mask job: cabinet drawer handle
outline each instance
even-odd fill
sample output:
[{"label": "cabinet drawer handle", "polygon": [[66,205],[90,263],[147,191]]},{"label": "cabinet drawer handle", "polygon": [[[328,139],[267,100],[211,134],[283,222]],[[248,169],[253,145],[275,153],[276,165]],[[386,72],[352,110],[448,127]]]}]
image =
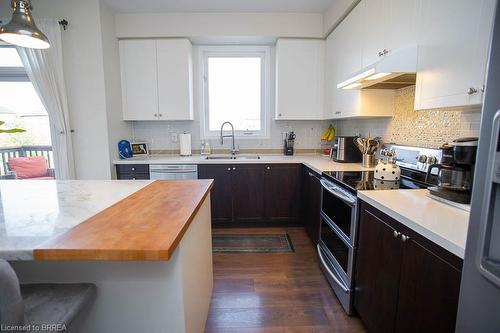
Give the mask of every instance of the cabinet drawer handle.
[{"label": "cabinet drawer handle", "polygon": [[162,114],[160,112],[159,117],[162,117]]},{"label": "cabinet drawer handle", "polygon": [[133,171],[135,171],[135,168],[133,167],[130,169]]},{"label": "cabinet drawer handle", "polygon": [[265,168],[268,170],[270,170],[270,167],[268,166]]},{"label": "cabinet drawer handle", "polygon": [[476,88],[472,87],[470,87],[467,93],[468,95],[472,95],[478,92],[478,90]]},{"label": "cabinet drawer handle", "polygon": [[226,169],[229,171],[232,169],[230,167]]},{"label": "cabinet drawer handle", "polygon": [[350,292],[348,287],[347,289],[343,282],[341,282],[337,275],[332,272],[329,268],[324,259],[320,249],[320,245],[318,243],[317,248],[317,250],[319,258],[321,261],[323,266],[330,276],[342,290],[346,293]]},{"label": "cabinet drawer handle", "polygon": [[405,242],[409,240],[411,238],[409,236],[403,235],[402,234],[401,239],[404,243]]},{"label": "cabinet drawer handle", "polygon": [[401,233],[395,230],[393,232],[393,236],[394,238],[398,238],[401,234]]},{"label": "cabinet drawer handle", "polygon": [[337,111],[337,112],[334,113],[336,114],[341,114],[342,112],[341,111]]},{"label": "cabinet drawer handle", "polygon": [[233,167],[232,170],[236,170],[236,167]]}]

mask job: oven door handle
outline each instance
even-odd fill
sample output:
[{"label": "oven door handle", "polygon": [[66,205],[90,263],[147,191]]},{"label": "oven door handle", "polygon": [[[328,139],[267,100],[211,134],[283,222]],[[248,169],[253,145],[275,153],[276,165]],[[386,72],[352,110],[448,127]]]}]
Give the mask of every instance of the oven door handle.
[{"label": "oven door handle", "polygon": [[340,287],[345,293],[349,293],[349,289],[344,286],[344,285],[339,279],[329,268],[323,257],[322,253],[321,255],[320,245],[318,243],[317,247],[318,255],[323,265],[323,266],[331,277]]},{"label": "oven door handle", "polygon": [[[354,198],[342,193],[340,190],[340,188],[328,182],[321,178],[320,182],[323,188],[333,195],[344,201],[352,206],[356,205],[356,197],[354,197]],[[335,191],[332,189],[336,189],[340,191]]]}]

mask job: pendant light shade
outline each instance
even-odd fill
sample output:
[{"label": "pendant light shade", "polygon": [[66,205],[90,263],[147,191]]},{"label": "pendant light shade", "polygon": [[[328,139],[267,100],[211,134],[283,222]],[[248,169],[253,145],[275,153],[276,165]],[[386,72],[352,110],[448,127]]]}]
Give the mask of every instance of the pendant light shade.
[{"label": "pendant light shade", "polygon": [[10,22],[0,27],[0,39],[8,43],[27,48],[46,49],[50,47],[49,39],[39,30],[35,23],[31,14],[31,4],[29,0],[12,0],[11,4],[13,11],[12,18]]}]

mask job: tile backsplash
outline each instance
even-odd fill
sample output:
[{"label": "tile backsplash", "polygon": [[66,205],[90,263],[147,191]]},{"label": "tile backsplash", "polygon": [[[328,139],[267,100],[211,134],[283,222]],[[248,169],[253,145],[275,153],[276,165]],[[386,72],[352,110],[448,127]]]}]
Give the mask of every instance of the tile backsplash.
[{"label": "tile backsplash", "polygon": [[[326,121],[280,121],[270,120],[271,124],[270,129],[270,137],[267,139],[246,139],[236,138],[236,144],[241,149],[282,149],[283,145],[282,141],[282,132],[294,131],[297,137],[296,142],[296,149],[320,149],[320,134],[327,128],[330,122]],[[192,150],[200,149],[201,141],[200,123],[197,119],[193,121],[169,121],[133,122],[133,141],[144,141],[150,143],[150,149],[157,150],[175,150],[179,149],[179,144],[177,135],[186,131],[192,134]],[[209,140],[212,149],[221,149],[225,148],[230,149],[231,139],[226,139],[221,147],[219,140]]]},{"label": "tile backsplash", "polygon": [[366,136],[369,134],[373,136],[381,136],[385,142],[392,142],[407,145],[437,148],[446,142],[450,142],[455,139],[461,137],[479,136],[480,112],[474,111],[462,111],[449,109],[445,110],[438,109],[414,111],[414,106],[415,86],[400,89],[396,93],[395,110],[393,118],[359,119],[348,119],[335,122],[336,126],[341,135],[355,135],[359,134]]},{"label": "tile backsplash", "polygon": [[[415,86],[401,89],[396,92],[395,110],[393,118],[351,119],[341,120],[333,122],[339,135],[363,135],[381,136],[385,142],[392,142],[401,144],[437,148],[445,142],[450,142],[458,137],[479,136],[480,112],[474,111],[444,110],[439,109],[414,111]],[[195,111],[195,121],[142,121],[133,123],[133,141],[148,141],[152,150],[179,150],[178,134],[185,132],[192,133],[192,149],[200,149],[201,139],[199,115]],[[282,132],[294,130],[297,134],[296,149],[320,149],[320,135],[331,121],[277,121],[270,118],[270,137],[266,139],[237,139],[236,144],[242,149],[282,149]],[[221,146],[218,140],[210,140],[211,147],[215,149],[230,148],[230,140],[225,140],[225,145]]]}]

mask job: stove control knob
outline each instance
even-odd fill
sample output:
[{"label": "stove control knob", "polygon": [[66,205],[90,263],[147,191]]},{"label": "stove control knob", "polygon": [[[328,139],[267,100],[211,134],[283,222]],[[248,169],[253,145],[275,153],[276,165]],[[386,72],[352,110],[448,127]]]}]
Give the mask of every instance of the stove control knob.
[{"label": "stove control knob", "polygon": [[427,163],[430,164],[436,164],[437,162],[437,157],[435,156],[429,156],[427,160]]},{"label": "stove control knob", "polygon": [[425,163],[428,159],[426,155],[419,155],[418,160],[418,162],[423,163]]}]

